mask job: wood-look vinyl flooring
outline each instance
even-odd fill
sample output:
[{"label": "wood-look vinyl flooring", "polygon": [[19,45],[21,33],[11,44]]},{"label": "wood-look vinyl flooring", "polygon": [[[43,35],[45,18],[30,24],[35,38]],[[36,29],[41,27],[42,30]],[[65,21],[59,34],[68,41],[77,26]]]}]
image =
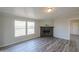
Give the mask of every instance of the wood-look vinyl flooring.
[{"label": "wood-look vinyl flooring", "polygon": [[[56,38],[48,37],[41,37],[43,38],[38,38],[29,40],[22,43],[17,44],[6,47],[0,49],[1,52],[71,52],[76,50],[74,49],[75,50],[71,50],[72,48],[73,47],[71,43],[70,45],[71,42],[67,40],[63,39]],[[71,45],[72,47],[70,47]]]}]

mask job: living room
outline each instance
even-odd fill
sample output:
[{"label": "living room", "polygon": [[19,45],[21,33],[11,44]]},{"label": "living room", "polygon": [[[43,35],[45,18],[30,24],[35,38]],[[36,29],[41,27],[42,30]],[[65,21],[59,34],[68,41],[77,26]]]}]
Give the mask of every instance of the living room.
[{"label": "living room", "polygon": [[23,51],[28,52],[54,52],[58,51],[61,52],[65,51],[63,52],[77,51],[75,47],[73,45],[74,51],[70,45],[71,44],[70,42],[71,40],[70,35],[71,37],[70,32],[70,20],[74,18],[78,18],[78,13],[76,12],[79,12],[79,8],[77,7],[0,7],[0,47],[1,47],[0,51],[15,52],[15,51],[19,52]]}]

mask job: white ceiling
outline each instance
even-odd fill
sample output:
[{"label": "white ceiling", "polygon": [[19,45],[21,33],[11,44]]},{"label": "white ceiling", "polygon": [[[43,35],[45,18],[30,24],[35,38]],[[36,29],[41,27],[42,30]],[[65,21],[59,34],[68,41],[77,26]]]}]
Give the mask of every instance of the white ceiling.
[{"label": "white ceiling", "polygon": [[48,8],[49,7],[45,8],[47,7],[0,7],[0,12],[8,13],[11,14],[19,16],[31,18],[36,19],[46,19],[44,20],[48,19],[52,19],[63,18],[78,18],[79,16],[79,8],[77,7],[55,7],[55,11],[50,13],[47,12]]}]

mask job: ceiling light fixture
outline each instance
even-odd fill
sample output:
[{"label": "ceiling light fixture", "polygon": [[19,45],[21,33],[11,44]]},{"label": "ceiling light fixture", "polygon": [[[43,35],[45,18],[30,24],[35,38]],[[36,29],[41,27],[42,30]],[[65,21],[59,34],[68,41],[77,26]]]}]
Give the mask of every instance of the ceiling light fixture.
[{"label": "ceiling light fixture", "polygon": [[48,12],[54,11],[54,8],[48,8]]},{"label": "ceiling light fixture", "polygon": [[50,8],[49,7],[48,12],[51,12],[53,10]]}]

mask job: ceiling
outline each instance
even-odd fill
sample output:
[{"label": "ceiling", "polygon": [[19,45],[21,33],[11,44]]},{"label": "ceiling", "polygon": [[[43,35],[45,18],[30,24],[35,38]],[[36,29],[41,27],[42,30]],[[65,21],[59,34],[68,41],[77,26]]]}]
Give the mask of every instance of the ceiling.
[{"label": "ceiling", "polygon": [[48,13],[48,11],[47,13],[48,7],[0,7],[0,12],[8,13],[14,15],[18,16],[31,18],[35,19],[39,19],[40,21],[40,19],[45,20],[53,19],[62,18],[78,18],[79,16],[79,8],[77,7],[53,7],[56,9],[53,11]]}]

